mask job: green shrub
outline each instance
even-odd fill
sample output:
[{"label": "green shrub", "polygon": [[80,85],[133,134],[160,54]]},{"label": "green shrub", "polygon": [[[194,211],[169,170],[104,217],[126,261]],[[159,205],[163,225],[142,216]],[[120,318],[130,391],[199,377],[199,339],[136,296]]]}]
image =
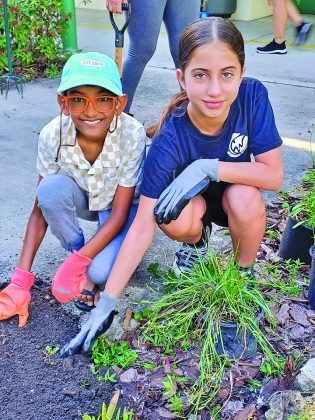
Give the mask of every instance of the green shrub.
[{"label": "green shrub", "polygon": [[[37,76],[42,76],[47,68],[47,75],[56,75],[56,67],[60,70],[66,58],[62,50],[62,36],[67,28],[67,22],[70,16],[66,14],[65,15],[62,0],[57,0],[53,2],[50,0],[8,0],[8,10],[11,44],[13,68],[16,74],[25,75],[25,81]],[[4,34],[4,23],[2,7],[2,3],[0,0],[0,11],[1,15],[0,24],[0,75],[6,74],[8,70],[7,54],[6,49],[6,42]]]}]

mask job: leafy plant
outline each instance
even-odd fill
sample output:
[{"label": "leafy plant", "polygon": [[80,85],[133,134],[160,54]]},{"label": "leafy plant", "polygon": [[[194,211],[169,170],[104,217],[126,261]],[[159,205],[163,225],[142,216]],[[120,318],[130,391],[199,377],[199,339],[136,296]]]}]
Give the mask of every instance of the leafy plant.
[{"label": "leafy plant", "polygon": [[138,312],[134,313],[134,319],[138,320],[138,321],[150,318],[150,315],[154,312],[152,311],[154,310],[149,307],[145,307],[142,312]]},{"label": "leafy plant", "polygon": [[252,392],[260,388],[261,386],[261,382],[258,380],[254,378],[249,381],[249,384],[248,389],[251,393]]},{"label": "leafy plant", "polygon": [[91,416],[87,414],[84,414],[82,420],[121,420],[133,420],[134,416],[133,414],[133,410],[128,410],[124,408],[123,413],[121,413],[121,409],[119,407],[117,411],[116,412],[116,408],[120,393],[119,389],[114,394],[108,406],[108,408],[103,402],[102,407],[101,414],[96,417],[95,416]]},{"label": "leafy plant", "polygon": [[46,345],[44,352],[45,356],[46,356],[48,361],[51,366],[55,365],[55,363],[54,356],[59,352],[60,348],[56,346],[54,346]]},{"label": "leafy plant", "polygon": [[174,383],[170,375],[167,375],[167,380],[165,381],[163,381],[163,385],[165,389],[165,390],[163,393],[164,396],[172,396],[175,394],[176,390]]},{"label": "leafy plant", "polygon": [[100,382],[100,381],[117,382],[116,375],[115,373],[112,373],[112,375],[108,369],[105,373],[105,375],[103,376],[98,375],[97,378],[98,381]]},{"label": "leafy plant", "polygon": [[82,387],[85,388],[89,388],[91,386],[91,382],[87,379],[82,379],[81,384]]},{"label": "leafy plant", "polygon": [[291,217],[300,219],[295,226],[296,227],[302,224],[306,225],[315,231],[315,170],[310,170],[304,176],[302,185],[303,193],[297,204],[292,208],[290,213]]},{"label": "leafy plant", "polygon": [[169,399],[170,407],[172,412],[178,415],[180,415],[183,410],[183,403],[181,399],[175,394]]},{"label": "leafy plant", "polygon": [[291,414],[288,418],[288,420],[312,420],[312,418],[310,414],[306,413],[301,413],[303,414]]},{"label": "leafy plant", "polygon": [[[57,0],[53,2],[49,0],[8,0],[8,12],[13,66],[16,73],[24,75],[23,80],[31,79],[35,76],[38,69],[40,70],[40,76],[45,69],[48,77],[54,77],[62,66],[62,64],[67,58],[62,49],[62,37],[67,29],[67,23],[70,15],[65,13],[62,0]],[[6,50],[6,42],[4,34],[4,19],[0,19],[0,75],[8,72],[8,66]],[[2,4],[0,1],[0,10],[2,10]]]},{"label": "leafy plant", "polygon": [[252,278],[242,276],[234,257],[229,261],[209,253],[209,260],[207,264],[201,259],[190,274],[184,272],[179,280],[170,272],[162,278],[169,292],[163,295],[154,303],[155,309],[148,322],[144,325],[143,335],[146,341],[154,345],[167,349],[172,349],[176,346],[182,348],[182,342],[192,345],[196,342],[201,342],[199,369],[200,375],[193,388],[192,402],[197,410],[207,406],[219,390],[223,372],[228,360],[228,354],[218,355],[217,350],[217,344],[222,340],[221,329],[221,322],[236,322],[240,330],[250,332],[257,340],[269,363],[276,368],[280,369],[279,361],[274,355],[266,338],[255,321],[257,315],[262,309],[270,322],[271,328],[275,325],[275,320],[264,297],[259,289],[259,282]]},{"label": "leafy plant", "polygon": [[98,373],[99,369],[104,366],[110,367],[113,366],[117,366],[123,369],[126,369],[133,365],[134,361],[138,358],[137,354],[134,350],[130,349],[127,341],[122,341],[119,343],[115,343],[114,341],[102,336],[97,339],[92,347],[91,356],[94,363],[96,372]]}]

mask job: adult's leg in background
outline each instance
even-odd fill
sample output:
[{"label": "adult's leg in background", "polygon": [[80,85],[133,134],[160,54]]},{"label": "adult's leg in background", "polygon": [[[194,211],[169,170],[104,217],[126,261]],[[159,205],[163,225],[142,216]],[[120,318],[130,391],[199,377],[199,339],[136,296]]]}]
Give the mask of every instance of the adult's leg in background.
[{"label": "adult's leg in background", "polygon": [[127,55],[123,65],[122,85],[124,93],[128,94],[128,102],[124,111],[129,112],[135,92],[145,67],[153,55],[155,51],[163,17],[164,10],[167,0],[150,0],[150,2],[145,2],[142,0],[129,0],[131,7],[131,18],[127,29],[129,37],[129,47]]},{"label": "adult's leg in background", "polygon": [[44,217],[49,226],[52,233],[60,242],[63,248],[69,251],[78,250],[84,245],[84,236],[78,222],[78,217],[90,221],[97,221],[98,212],[89,211],[88,206],[88,198],[87,193],[80,189],[80,188],[73,179],[65,175],[53,174],[43,178],[38,187],[37,192],[38,202]]},{"label": "adult's leg in background", "polygon": [[178,68],[178,43],[180,35],[186,26],[195,20],[199,18],[200,8],[200,0],[168,0],[165,7],[163,18],[167,31],[168,35],[170,51],[174,62],[175,68]]},{"label": "adult's leg in background", "polygon": [[[104,285],[108,278],[117,256],[121,246],[130,227],[135,217],[137,210],[138,206],[137,204],[133,204],[130,209],[129,215],[128,219],[123,228],[115,238],[100,252],[94,257],[92,262],[87,271],[88,278],[94,283]],[[99,224],[102,225],[107,219],[110,215],[112,209],[99,212]]]}]

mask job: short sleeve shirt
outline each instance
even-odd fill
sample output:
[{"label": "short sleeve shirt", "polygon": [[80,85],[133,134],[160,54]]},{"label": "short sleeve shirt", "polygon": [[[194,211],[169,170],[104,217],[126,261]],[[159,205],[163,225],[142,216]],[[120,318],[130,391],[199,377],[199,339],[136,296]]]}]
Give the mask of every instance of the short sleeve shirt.
[{"label": "short sleeve shirt", "polygon": [[37,164],[37,171],[43,178],[47,175],[60,173],[67,175],[73,179],[81,189],[88,193],[89,203],[89,210],[96,211],[106,210],[112,207],[114,196],[118,185],[125,187],[134,187],[140,181],[146,141],[146,134],[143,126],[136,120],[123,112],[118,118],[117,127],[113,133],[107,133],[102,151],[92,166],[88,161],[87,161],[76,139],[76,129],[70,117],[63,116],[61,121],[62,127],[62,145],[60,149],[58,161],[56,157],[59,145],[60,131],[60,117],[55,118],[42,129],[39,136]]},{"label": "short sleeve shirt", "polygon": [[274,116],[266,88],[258,80],[250,78],[244,78],[241,84],[237,98],[231,105],[227,119],[221,132],[217,135],[212,136],[201,133],[191,121],[187,112],[187,102],[175,109],[167,118],[153,141],[144,165],[143,180],[140,189],[140,193],[150,198],[158,198],[167,186],[192,162],[199,159],[211,159],[216,158],[221,161],[232,162],[247,162],[251,160],[251,155],[255,156],[264,153],[280,146],[282,141],[275,124]]}]

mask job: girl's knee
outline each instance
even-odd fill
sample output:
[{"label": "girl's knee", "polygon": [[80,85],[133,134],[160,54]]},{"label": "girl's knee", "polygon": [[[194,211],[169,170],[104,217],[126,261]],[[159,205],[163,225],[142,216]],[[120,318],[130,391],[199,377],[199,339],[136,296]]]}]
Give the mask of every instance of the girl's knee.
[{"label": "girl's knee", "polygon": [[192,199],[182,211],[178,219],[174,221],[167,225],[162,225],[160,226],[163,232],[168,236],[173,239],[181,241],[188,237],[194,236],[199,234],[202,227],[201,220],[206,210],[206,203],[204,199],[200,194]]},{"label": "girl's knee", "polygon": [[226,189],[223,198],[223,207],[226,213],[234,216],[241,220],[247,221],[251,219],[261,218],[265,218],[265,207],[260,191],[255,187],[243,185],[233,185]]}]

